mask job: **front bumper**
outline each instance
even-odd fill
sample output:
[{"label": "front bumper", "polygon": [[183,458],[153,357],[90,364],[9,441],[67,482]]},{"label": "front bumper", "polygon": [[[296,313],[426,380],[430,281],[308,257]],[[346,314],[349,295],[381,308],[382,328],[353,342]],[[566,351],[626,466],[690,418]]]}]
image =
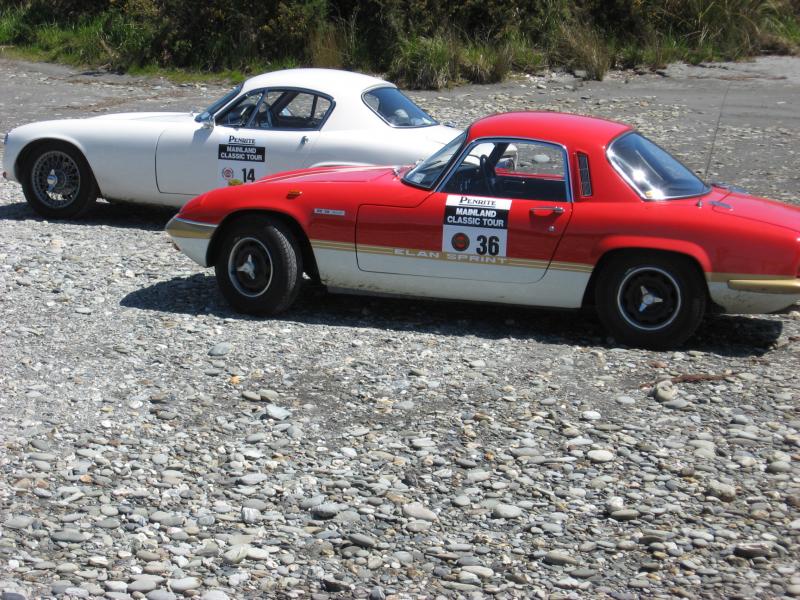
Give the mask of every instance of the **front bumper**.
[{"label": "front bumper", "polygon": [[181,252],[185,254],[201,266],[208,267],[208,250],[217,225],[186,220],[176,216],[169,221],[165,229]]}]

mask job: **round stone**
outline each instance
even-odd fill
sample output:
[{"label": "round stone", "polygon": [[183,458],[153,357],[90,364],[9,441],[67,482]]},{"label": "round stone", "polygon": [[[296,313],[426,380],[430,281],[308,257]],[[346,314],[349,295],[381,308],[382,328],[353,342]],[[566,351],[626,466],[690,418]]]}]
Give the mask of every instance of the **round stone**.
[{"label": "round stone", "polygon": [[590,450],[587,454],[587,456],[592,462],[597,463],[604,463],[612,461],[614,459],[614,455],[611,451],[605,450]]}]

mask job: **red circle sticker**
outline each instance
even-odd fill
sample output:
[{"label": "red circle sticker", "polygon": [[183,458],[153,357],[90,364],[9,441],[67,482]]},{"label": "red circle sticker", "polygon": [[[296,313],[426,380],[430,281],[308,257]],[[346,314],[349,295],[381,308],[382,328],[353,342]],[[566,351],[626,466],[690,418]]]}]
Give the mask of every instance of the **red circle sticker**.
[{"label": "red circle sticker", "polygon": [[227,167],[222,170],[222,175],[224,179],[228,180],[232,178],[234,174],[233,168]]},{"label": "red circle sticker", "polygon": [[470,238],[464,233],[461,232],[454,234],[451,240],[451,244],[453,248],[457,251],[462,252],[468,249],[470,244]]}]

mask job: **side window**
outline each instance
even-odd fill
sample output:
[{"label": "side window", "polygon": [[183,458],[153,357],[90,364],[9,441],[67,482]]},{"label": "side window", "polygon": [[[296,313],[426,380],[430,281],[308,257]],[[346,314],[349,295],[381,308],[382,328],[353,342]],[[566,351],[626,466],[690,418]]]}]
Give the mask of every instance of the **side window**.
[{"label": "side window", "polygon": [[220,117],[216,120],[218,125],[240,128],[241,127],[247,127],[262,96],[261,90],[256,92],[252,92],[244,96],[239,100]]},{"label": "side window", "polygon": [[333,105],[328,98],[312,93],[293,90],[269,90],[265,96],[264,101],[259,107],[254,126],[263,129],[317,129],[324,120]]},{"label": "side window", "polygon": [[511,172],[518,176],[530,176],[564,180],[564,154],[562,149],[558,147],[539,143],[517,143],[516,148],[516,160]]},{"label": "side window", "polygon": [[494,142],[480,142],[472,146],[460,165],[455,169],[441,190],[448,193],[518,199],[557,201],[569,201],[569,194],[565,168],[565,152],[561,147],[543,142],[525,141],[498,141]]}]

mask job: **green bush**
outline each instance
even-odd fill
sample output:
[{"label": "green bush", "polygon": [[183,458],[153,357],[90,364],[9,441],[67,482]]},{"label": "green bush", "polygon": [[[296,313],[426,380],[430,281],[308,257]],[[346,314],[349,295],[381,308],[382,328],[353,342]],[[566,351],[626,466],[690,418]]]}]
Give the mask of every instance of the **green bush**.
[{"label": "green bush", "polygon": [[496,45],[488,43],[472,44],[465,47],[461,53],[459,67],[459,75],[470,82],[479,83],[491,83],[501,81],[511,69],[513,57],[510,45],[505,43]]},{"label": "green bush", "polygon": [[442,35],[431,37],[415,37],[401,40],[396,50],[396,56],[389,67],[389,77],[409,87],[418,89],[435,88],[443,87],[452,82],[458,80],[459,54],[459,49],[453,38],[447,38]]},{"label": "green bush", "polygon": [[797,52],[800,45],[800,0],[460,0],[208,0],[200,3],[187,0],[0,0],[0,42],[29,48],[47,58],[124,70],[161,68],[248,72],[281,65],[313,65],[378,71],[413,87],[437,87],[464,79],[477,82],[498,81],[511,69],[534,72],[546,66],[585,70],[589,77],[600,79],[610,66],[659,67],[675,59],[693,62],[715,59],[735,59],[763,52]]}]

